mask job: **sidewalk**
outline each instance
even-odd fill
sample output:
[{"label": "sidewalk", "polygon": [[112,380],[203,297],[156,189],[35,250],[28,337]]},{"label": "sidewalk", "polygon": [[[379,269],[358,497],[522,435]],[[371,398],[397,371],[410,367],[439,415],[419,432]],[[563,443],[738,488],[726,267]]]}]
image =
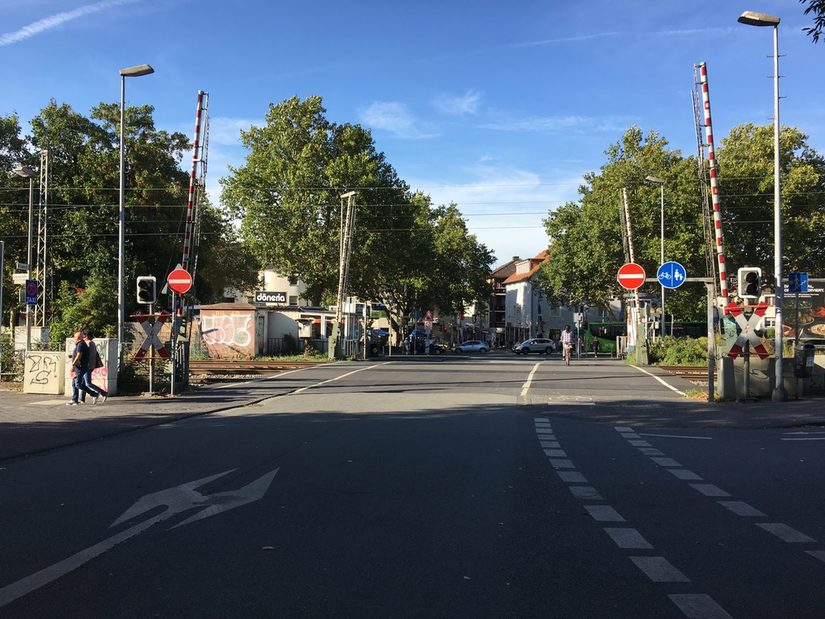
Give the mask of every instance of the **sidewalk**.
[{"label": "sidewalk", "polygon": [[171,422],[179,419],[221,411],[247,404],[261,398],[255,395],[239,396],[237,392],[214,390],[198,390],[175,398],[163,397],[120,396],[110,398],[104,403],[92,404],[90,398],[84,405],[66,406],[68,398],[61,396],[30,394],[6,390],[5,385],[0,390],[0,461],[76,444],[141,428]]}]

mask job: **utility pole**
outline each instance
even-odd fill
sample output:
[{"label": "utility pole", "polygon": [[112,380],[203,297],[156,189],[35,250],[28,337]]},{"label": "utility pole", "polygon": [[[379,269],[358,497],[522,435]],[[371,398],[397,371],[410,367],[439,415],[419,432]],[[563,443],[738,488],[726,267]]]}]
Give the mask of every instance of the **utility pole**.
[{"label": "utility pole", "polygon": [[340,328],[342,317],[345,290],[347,285],[349,262],[351,251],[352,230],[354,226],[355,212],[354,200],[355,192],[351,191],[340,195],[342,202],[346,197],[347,203],[346,211],[340,227],[339,252],[339,277],[335,323],[333,327],[332,341],[328,351],[329,358],[340,358],[344,355],[340,347],[341,333]]}]

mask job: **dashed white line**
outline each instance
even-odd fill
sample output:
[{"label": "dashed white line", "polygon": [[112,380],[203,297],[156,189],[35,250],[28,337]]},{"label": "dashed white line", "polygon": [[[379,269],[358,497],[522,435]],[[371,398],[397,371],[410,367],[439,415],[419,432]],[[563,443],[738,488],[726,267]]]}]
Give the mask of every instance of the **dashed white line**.
[{"label": "dashed white line", "polygon": [[580,472],[576,471],[563,471],[559,470],[557,473],[561,480],[570,483],[587,483],[587,479]]},{"label": "dashed white line", "polygon": [[545,449],[544,451],[547,456],[553,458],[567,458],[567,455],[565,451],[561,449]]},{"label": "dashed white line", "polygon": [[688,484],[692,487],[705,496],[712,497],[727,497],[731,496],[729,493],[716,486],[712,484]]},{"label": "dashed white line", "polygon": [[651,457],[651,460],[661,467],[673,467],[680,468],[683,466],[674,459],[669,457]]},{"label": "dashed white line", "polygon": [[635,447],[652,447],[652,445],[648,442],[644,440],[628,440],[629,444]]},{"label": "dashed white line", "polygon": [[568,486],[573,496],[581,500],[596,500],[600,501],[603,500],[601,496],[596,489],[591,486]]},{"label": "dashed white line", "polygon": [[664,456],[664,453],[658,449],[654,448],[650,448],[640,447],[639,450],[642,454],[650,456]]},{"label": "dashed white line", "polygon": [[554,469],[574,469],[576,468],[570,459],[550,458],[550,462]]},{"label": "dashed white line", "polygon": [[806,553],[819,560],[823,562],[825,562],[825,551],[806,551]]},{"label": "dashed white line", "polygon": [[635,528],[613,528],[605,527],[604,531],[609,535],[619,548],[626,549],[653,549],[653,547]]},{"label": "dashed white line", "polygon": [[601,522],[625,522],[625,520],[612,506],[606,505],[584,505],[585,508],[594,520]]},{"label": "dashed white line", "polygon": [[690,579],[663,557],[653,557],[631,556],[630,558],[637,567],[654,582],[690,582]]},{"label": "dashed white line", "polygon": [[728,613],[712,599],[709,595],[703,594],[673,594],[668,596],[671,600],[683,613],[689,619],[732,619],[732,616]]},{"label": "dashed white line", "polygon": [[741,501],[718,501],[718,503],[735,514],[742,517],[755,517],[762,518],[767,516],[757,509],[745,502]]},{"label": "dashed white line", "polygon": [[543,448],[549,448],[560,449],[560,443],[557,441],[544,441],[540,440],[540,446]]},{"label": "dashed white line", "polygon": [[825,441],[825,437],[800,437],[798,438],[781,438],[782,441]]},{"label": "dashed white line", "polygon": [[666,470],[673,474],[673,475],[679,479],[689,481],[694,481],[692,480],[701,481],[702,479],[700,476],[690,470],[682,469],[667,468]]},{"label": "dashed white line", "polygon": [[795,529],[783,523],[756,523],[757,526],[771,533],[780,539],[788,543],[809,543],[816,542],[816,540]]}]

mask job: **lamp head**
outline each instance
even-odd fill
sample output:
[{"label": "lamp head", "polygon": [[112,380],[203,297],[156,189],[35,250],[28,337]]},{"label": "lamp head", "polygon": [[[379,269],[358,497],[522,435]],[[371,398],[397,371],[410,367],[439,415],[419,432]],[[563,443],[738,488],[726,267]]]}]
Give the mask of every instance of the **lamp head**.
[{"label": "lamp head", "polygon": [[13,170],[16,175],[26,178],[32,178],[36,173],[35,168],[25,165],[18,165]]},{"label": "lamp head", "polygon": [[744,11],[739,17],[737,22],[753,26],[777,26],[781,21],[779,17],[752,11]]},{"label": "lamp head", "polygon": [[663,186],[665,184],[665,180],[658,177],[652,176],[647,176],[644,180],[646,183]]},{"label": "lamp head", "polygon": [[145,64],[123,68],[119,70],[119,74],[123,77],[137,77],[146,75],[154,73],[154,69],[150,65],[146,64]]}]

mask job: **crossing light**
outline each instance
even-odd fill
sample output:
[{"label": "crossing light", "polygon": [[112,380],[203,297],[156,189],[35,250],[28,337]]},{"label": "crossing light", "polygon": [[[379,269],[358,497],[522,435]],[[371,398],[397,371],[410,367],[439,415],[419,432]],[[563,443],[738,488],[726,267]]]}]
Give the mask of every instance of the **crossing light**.
[{"label": "crossing light", "polygon": [[156,278],[153,276],[139,276],[137,279],[136,295],[138,304],[154,304],[156,301]]},{"label": "crossing light", "polygon": [[737,270],[739,298],[759,298],[761,291],[761,277],[762,273],[760,268],[756,267],[744,267]]}]

